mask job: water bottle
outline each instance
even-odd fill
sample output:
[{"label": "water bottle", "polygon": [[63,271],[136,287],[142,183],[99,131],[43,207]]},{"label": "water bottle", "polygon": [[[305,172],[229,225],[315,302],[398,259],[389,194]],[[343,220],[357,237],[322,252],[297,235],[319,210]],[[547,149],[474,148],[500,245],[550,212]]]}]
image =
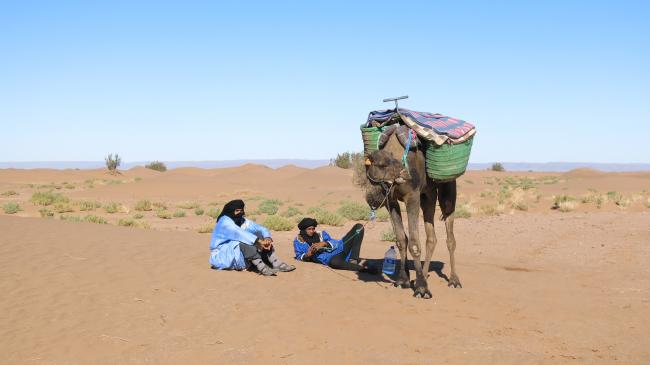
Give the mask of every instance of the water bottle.
[{"label": "water bottle", "polygon": [[395,249],[392,245],[389,250],[386,251],[383,263],[382,272],[387,275],[394,275],[395,273],[396,266],[397,260],[397,254]]}]

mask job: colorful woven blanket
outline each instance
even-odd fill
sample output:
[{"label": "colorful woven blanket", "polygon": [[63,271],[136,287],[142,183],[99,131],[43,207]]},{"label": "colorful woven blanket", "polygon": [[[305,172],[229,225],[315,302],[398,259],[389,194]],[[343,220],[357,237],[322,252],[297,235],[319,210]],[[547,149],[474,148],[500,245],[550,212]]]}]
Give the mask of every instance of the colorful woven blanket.
[{"label": "colorful woven blanket", "polygon": [[474,125],[468,122],[439,114],[413,111],[400,108],[397,113],[395,109],[374,111],[370,112],[367,121],[366,126],[386,125],[401,121],[410,128],[414,130],[420,137],[434,142],[439,145],[447,142],[452,144],[461,143],[472,137],[476,131]]}]

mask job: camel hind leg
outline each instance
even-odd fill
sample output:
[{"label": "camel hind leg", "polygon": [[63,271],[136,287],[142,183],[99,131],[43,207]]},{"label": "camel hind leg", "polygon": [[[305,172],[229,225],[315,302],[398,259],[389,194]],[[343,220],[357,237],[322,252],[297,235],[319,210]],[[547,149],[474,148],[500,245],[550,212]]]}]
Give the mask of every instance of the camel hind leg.
[{"label": "camel hind leg", "polygon": [[442,213],[441,219],[445,221],[445,225],[447,238],[446,242],[449,251],[451,272],[449,278],[448,286],[457,288],[462,286],[455,270],[455,256],[456,242],[453,229],[457,190],[456,189],[456,181],[440,184],[438,191],[438,198]]}]

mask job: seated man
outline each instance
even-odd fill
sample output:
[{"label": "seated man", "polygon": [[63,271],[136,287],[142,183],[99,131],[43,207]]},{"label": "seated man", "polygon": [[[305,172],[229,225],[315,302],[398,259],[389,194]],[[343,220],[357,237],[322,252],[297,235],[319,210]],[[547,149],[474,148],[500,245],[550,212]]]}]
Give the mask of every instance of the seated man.
[{"label": "seated man", "polygon": [[312,218],[305,218],[297,225],[300,231],[294,240],[294,244],[295,258],[302,261],[308,261],[319,262],[334,269],[339,269],[373,273],[376,273],[376,270],[371,269],[365,260],[360,260],[359,255],[364,233],[362,224],[355,224],[350,231],[340,240],[333,239],[326,231],[319,232],[315,231],[318,224],[316,220]]},{"label": "seated man", "polygon": [[278,271],[286,272],[293,271],[295,266],[286,264],[279,259],[275,253],[270,232],[267,228],[245,218],[244,205],[243,200],[234,200],[225,204],[213,231],[210,243],[211,254],[210,261],[212,268],[222,270],[245,270],[253,264],[261,275],[268,276],[275,276]]}]

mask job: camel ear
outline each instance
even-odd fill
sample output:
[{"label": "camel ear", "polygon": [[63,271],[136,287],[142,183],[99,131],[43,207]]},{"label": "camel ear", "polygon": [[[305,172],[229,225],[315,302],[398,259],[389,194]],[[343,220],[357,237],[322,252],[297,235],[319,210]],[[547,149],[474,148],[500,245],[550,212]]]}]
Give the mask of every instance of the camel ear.
[{"label": "camel ear", "polygon": [[369,158],[366,158],[365,163],[366,166],[371,166],[372,163]]}]

